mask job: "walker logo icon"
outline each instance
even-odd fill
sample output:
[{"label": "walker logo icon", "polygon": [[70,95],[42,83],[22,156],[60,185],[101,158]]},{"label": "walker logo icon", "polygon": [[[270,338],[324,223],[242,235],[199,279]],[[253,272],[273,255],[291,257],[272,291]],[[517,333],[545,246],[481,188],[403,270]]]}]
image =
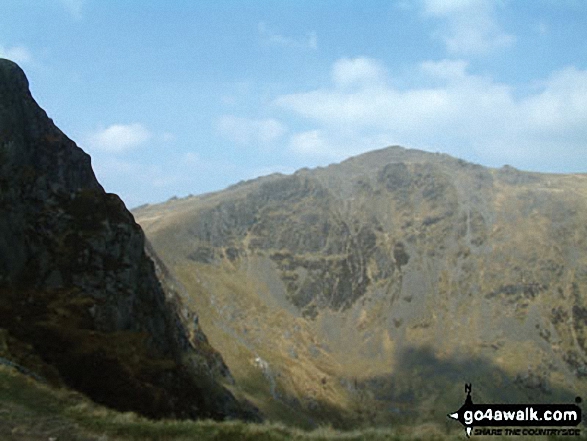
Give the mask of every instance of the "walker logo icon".
[{"label": "walker logo icon", "polygon": [[[448,414],[448,417],[459,421],[465,428],[468,438],[471,434],[482,435],[547,435],[562,436],[569,435],[580,436],[580,429],[553,429],[549,427],[570,427],[577,426],[581,421],[582,416],[581,409],[578,405],[581,401],[580,397],[575,398],[576,404],[474,404],[471,395],[471,384],[465,384],[466,399],[464,404],[455,412]],[[507,429],[474,429],[475,426],[488,427],[510,427]],[[525,429],[516,429],[521,426],[526,427]]]}]

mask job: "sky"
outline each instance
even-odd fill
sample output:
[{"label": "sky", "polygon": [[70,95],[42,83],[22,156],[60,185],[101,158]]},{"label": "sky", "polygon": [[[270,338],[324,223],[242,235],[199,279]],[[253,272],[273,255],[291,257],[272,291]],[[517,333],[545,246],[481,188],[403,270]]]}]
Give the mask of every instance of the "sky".
[{"label": "sky", "polygon": [[290,173],[302,167],[325,166],[368,151],[394,145],[443,153],[494,168],[507,164],[523,170],[560,173],[587,172],[587,0],[271,0],[2,0],[0,4],[0,57],[14,60],[26,71],[33,96],[63,132],[89,153],[98,179],[107,191],[119,194],[129,207],[218,190],[240,181],[275,172]]}]

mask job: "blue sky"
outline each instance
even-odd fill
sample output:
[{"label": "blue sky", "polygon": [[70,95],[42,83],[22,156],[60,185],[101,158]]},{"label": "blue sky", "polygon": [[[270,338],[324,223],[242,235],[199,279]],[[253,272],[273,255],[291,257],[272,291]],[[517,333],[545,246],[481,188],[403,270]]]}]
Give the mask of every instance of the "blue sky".
[{"label": "blue sky", "polygon": [[107,191],[118,193],[131,206],[217,190],[237,182],[273,172],[290,173],[301,167],[323,166],[363,152],[392,145],[442,152],[484,165],[498,167],[508,163],[520,169],[549,172],[587,172],[587,2],[580,0],[402,0],[391,1],[270,0],[140,1],[88,0],[2,0],[0,7],[0,56],[17,61],[27,73],[34,97],[67,135],[91,155],[97,176]]}]

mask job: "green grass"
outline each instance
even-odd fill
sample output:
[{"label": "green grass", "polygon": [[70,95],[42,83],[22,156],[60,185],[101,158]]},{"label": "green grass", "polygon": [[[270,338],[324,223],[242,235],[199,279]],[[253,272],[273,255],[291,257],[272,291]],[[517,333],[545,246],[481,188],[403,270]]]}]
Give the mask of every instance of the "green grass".
[{"label": "green grass", "polygon": [[[441,434],[436,426],[401,427],[397,429],[369,429],[345,432],[337,431],[329,427],[322,427],[310,432],[273,423],[251,424],[238,421],[222,422],[206,421],[152,421],[132,413],[120,413],[95,404],[80,394],[69,390],[53,388],[39,383],[9,368],[0,366],[0,440],[46,441],[52,438],[58,441],[76,440],[89,441],[171,440],[232,441],[277,441],[288,440],[311,441],[388,441],[395,440],[400,441],[466,439],[462,430],[456,424],[449,434]],[[533,440],[548,439],[533,436]],[[515,437],[520,441],[531,438]],[[505,438],[491,437],[495,441]]]},{"label": "green grass", "polygon": [[272,440],[330,440],[334,439],[349,440],[387,440],[400,439],[391,432],[373,430],[366,432],[341,433],[327,427],[308,432],[275,424],[250,424],[238,421],[222,422],[206,421],[152,421],[129,412],[125,413],[117,412],[95,404],[80,394],[66,389],[56,389],[37,382],[9,368],[0,366],[0,439],[45,440],[53,437],[60,441],[65,440],[210,440]]}]

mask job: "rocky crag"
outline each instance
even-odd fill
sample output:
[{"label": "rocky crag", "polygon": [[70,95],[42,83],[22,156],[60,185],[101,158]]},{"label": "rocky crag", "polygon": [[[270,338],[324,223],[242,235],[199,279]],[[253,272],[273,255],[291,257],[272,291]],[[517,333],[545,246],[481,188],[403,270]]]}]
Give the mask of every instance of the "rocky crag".
[{"label": "rocky crag", "polygon": [[[80,390],[96,401],[117,409],[135,411],[151,417],[209,417],[219,419],[240,417],[258,419],[255,409],[240,404],[222,384],[233,380],[221,357],[210,345],[197,323],[197,315],[181,306],[179,285],[146,255],[144,234],[118,196],[106,193],[97,181],[91,168],[90,157],[56,127],[32,98],[24,72],[11,61],[0,59],[0,357],[44,380]],[[163,277],[162,284],[158,281],[157,272]]]},{"label": "rocky crag", "polygon": [[560,175],[523,172],[510,167],[491,169],[439,154],[391,147],[346,160],[340,164],[312,170],[304,169],[288,176],[279,174],[244,182],[220,192],[142,207],[134,212],[158,254],[187,289],[194,307],[202,312],[202,326],[214,346],[219,349],[237,381],[246,386],[250,396],[271,418],[286,419],[297,413],[300,423],[311,425],[324,420],[340,425],[385,424],[398,420],[445,421],[447,412],[461,404],[463,383],[473,382],[478,402],[552,402],[570,400],[587,394],[587,174]]}]

